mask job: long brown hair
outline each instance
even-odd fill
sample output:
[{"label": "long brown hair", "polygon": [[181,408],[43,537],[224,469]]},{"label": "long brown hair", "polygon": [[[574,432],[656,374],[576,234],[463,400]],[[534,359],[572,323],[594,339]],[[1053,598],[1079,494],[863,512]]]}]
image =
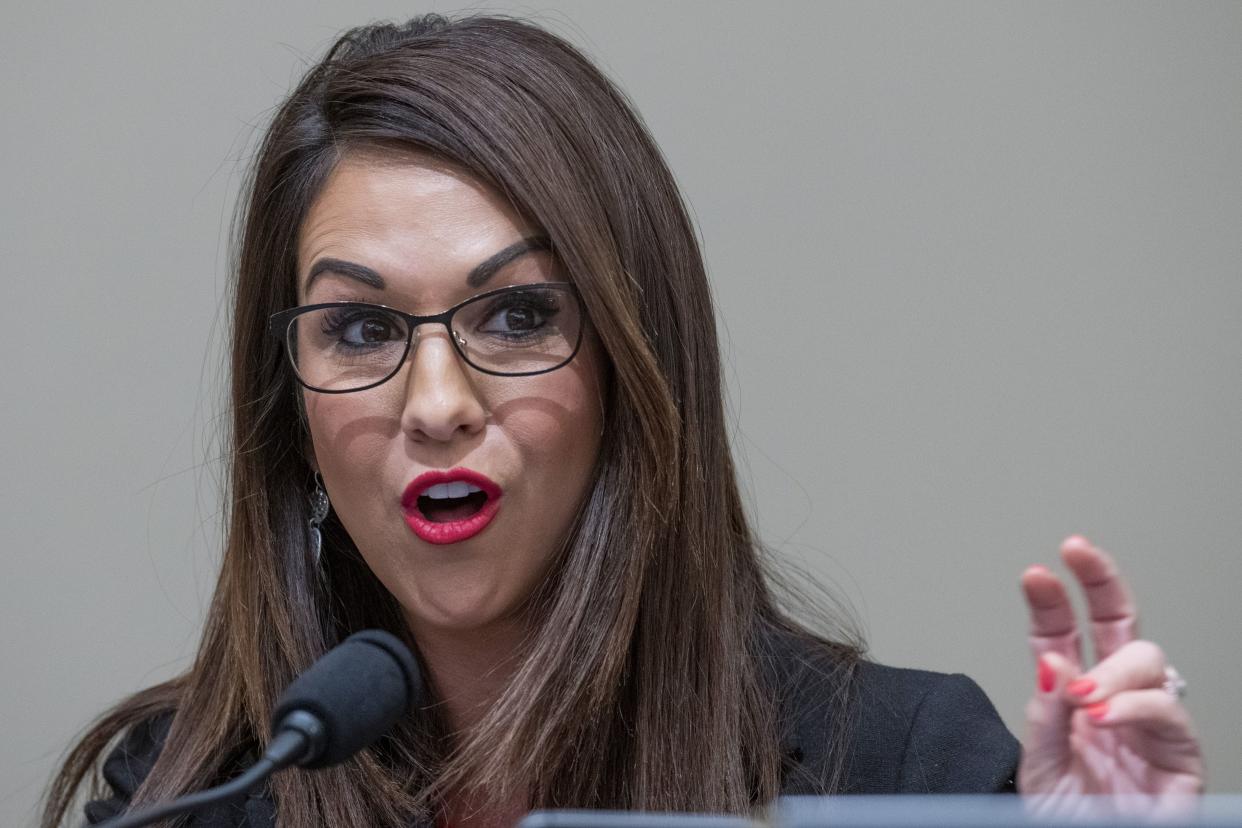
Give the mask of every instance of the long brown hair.
[{"label": "long brown hair", "polygon": [[[335,162],[351,150],[429,152],[462,168],[500,193],[551,239],[554,253],[578,286],[608,361],[606,424],[594,482],[548,581],[531,600],[532,631],[517,674],[477,727],[456,742],[431,709],[413,714],[381,742],[336,769],[275,776],[271,786],[283,824],[400,825],[431,810],[442,792],[464,785],[524,795],[532,806],[746,812],[779,792],[778,700],[766,672],[770,631],[799,631],[777,611],[738,490],[726,434],[714,314],[702,258],[677,187],[657,148],[625,98],[587,59],[560,38],[522,21],[499,17],[432,17],[349,30],[305,77],[276,114],[253,166],[242,212],[233,304],[228,534],[221,572],[195,663],[186,674],[128,698],[98,722],[71,752],[51,788],[42,824],[58,825],[102,751],[123,729],[163,711],[173,712],[169,744],[133,799],[134,804],[164,799],[217,782],[266,737],[271,706],[284,686],[328,649],[355,630],[378,626],[409,637],[396,602],[371,573],[337,520],[327,520],[321,570],[309,559],[306,531],[311,474],[297,390],[266,327],[269,314],[296,304],[295,240],[304,216]],[[846,677],[858,653],[853,646],[823,644]]]}]

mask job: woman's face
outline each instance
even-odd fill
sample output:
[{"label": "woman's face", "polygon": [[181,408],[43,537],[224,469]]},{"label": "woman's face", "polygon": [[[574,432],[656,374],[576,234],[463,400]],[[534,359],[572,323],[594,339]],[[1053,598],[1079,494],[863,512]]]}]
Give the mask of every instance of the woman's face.
[{"label": "woman's face", "polygon": [[[415,344],[397,375],[375,388],[336,395],[303,390],[315,460],[335,511],[374,574],[399,601],[414,632],[481,630],[510,619],[544,576],[551,558],[564,539],[589,485],[602,434],[601,356],[589,328],[577,354],[569,364],[545,374],[521,377],[485,375],[466,364],[455,351],[444,325],[426,324],[416,331]],[[569,280],[550,254],[536,248],[517,255],[481,282],[475,268],[508,247],[539,234],[494,193],[455,169],[423,155],[348,155],[338,164],[307,216],[298,240],[299,304],[362,300],[421,315],[439,313],[472,296],[503,286]]]}]

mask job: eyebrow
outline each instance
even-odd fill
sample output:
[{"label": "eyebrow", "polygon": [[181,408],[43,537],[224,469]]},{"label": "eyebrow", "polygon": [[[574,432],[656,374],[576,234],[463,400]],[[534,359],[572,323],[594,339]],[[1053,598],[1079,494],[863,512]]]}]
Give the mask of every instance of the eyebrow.
[{"label": "eyebrow", "polygon": [[[551,242],[548,236],[540,235],[524,238],[506,247],[475,266],[467,276],[466,284],[471,287],[479,287],[491,278],[497,272],[517,258],[529,252],[551,250]],[[382,276],[373,269],[356,263],[334,258],[326,257],[315,261],[310,268],[306,285],[307,292],[318,276],[324,273],[332,273],[354,279],[378,290],[385,290],[386,284]]]}]

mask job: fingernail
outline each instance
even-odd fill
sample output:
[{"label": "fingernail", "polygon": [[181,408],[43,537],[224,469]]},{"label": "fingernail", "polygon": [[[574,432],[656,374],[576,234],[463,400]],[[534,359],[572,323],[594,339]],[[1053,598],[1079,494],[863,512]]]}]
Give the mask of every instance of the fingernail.
[{"label": "fingernail", "polygon": [[1093,679],[1084,677],[1075,680],[1066,685],[1066,691],[1071,695],[1081,697],[1085,697],[1091,694],[1097,688],[1097,684]]},{"label": "fingernail", "polygon": [[1038,660],[1038,682],[1041,692],[1047,693],[1055,689],[1057,676],[1055,670],[1047,662],[1042,655]]},{"label": "fingernail", "polygon": [[1087,714],[1092,720],[1097,722],[1101,721],[1107,716],[1109,705],[1107,701],[1102,701],[1083,707]]}]

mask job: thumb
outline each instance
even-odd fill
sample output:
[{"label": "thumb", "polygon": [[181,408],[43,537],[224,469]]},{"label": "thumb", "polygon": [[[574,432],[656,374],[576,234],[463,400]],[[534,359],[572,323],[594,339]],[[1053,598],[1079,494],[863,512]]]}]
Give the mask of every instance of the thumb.
[{"label": "thumb", "polygon": [[1069,659],[1057,652],[1045,652],[1037,659],[1037,687],[1026,707],[1027,728],[1023,746],[1019,778],[1019,790],[1029,793],[1049,790],[1069,763],[1071,756],[1071,718],[1076,708],[1066,701],[1063,691],[1067,683],[1077,677],[1079,670]]}]

